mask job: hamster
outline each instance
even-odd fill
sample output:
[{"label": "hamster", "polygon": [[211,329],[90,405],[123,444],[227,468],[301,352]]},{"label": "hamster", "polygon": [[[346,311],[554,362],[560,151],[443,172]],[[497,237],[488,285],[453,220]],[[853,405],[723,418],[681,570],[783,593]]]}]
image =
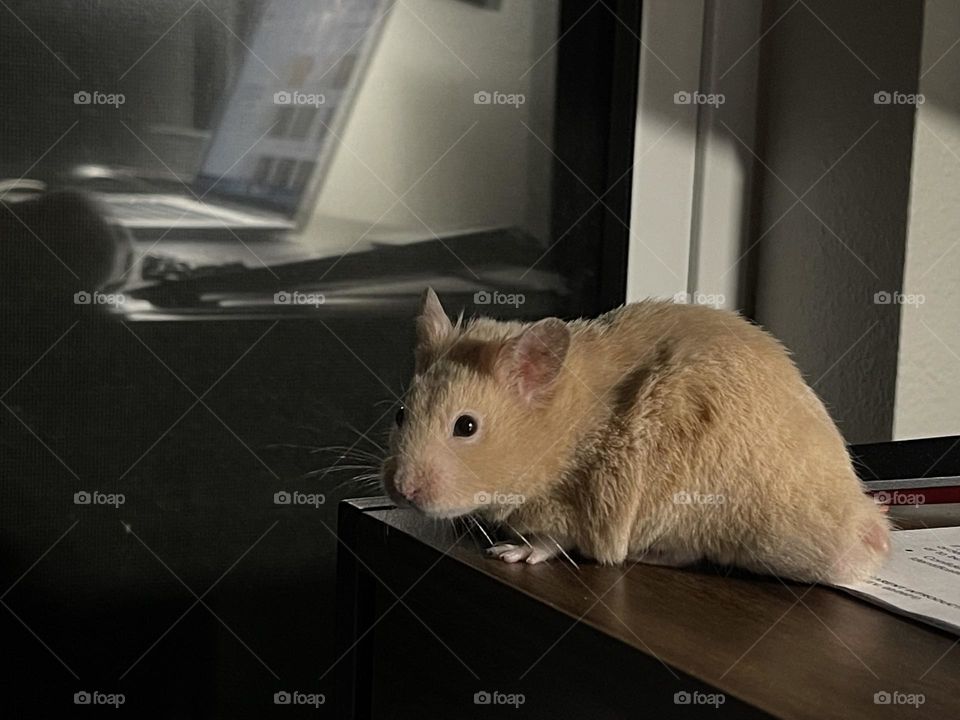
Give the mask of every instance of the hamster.
[{"label": "hamster", "polygon": [[384,488],[393,500],[437,519],[473,514],[511,529],[523,542],[497,544],[489,552],[505,561],[535,563],[572,551],[606,565],[635,560],[678,567],[703,560],[806,582],[843,583],[868,578],[889,552],[889,523],[879,506],[865,494],[836,425],[783,348],[771,335],[730,311],[651,300],[623,306],[594,319],[565,322],[553,317],[532,323],[504,322],[483,318],[452,324],[432,289],[425,291],[416,323],[415,375],[391,434],[389,454],[380,468]]}]

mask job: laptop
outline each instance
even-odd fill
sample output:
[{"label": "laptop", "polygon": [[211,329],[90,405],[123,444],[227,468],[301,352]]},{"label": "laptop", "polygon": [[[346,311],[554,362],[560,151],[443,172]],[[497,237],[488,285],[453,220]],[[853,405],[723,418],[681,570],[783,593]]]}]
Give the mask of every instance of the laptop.
[{"label": "laptop", "polygon": [[283,231],[296,229],[308,216],[335,150],[369,59],[393,0],[285,0],[265,4],[245,52],[246,58],[235,82],[219,103],[218,119],[204,149],[203,160],[187,192],[101,192],[95,194],[112,222],[126,229],[156,231],[229,228]]}]

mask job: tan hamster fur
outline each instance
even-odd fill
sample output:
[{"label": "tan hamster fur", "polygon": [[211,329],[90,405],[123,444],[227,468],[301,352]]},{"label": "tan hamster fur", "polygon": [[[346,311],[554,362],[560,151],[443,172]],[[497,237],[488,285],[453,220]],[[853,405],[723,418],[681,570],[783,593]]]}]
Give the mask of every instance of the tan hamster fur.
[{"label": "tan hamster fur", "polygon": [[[804,581],[843,582],[866,578],[879,566],[888,551],[888,523],[880,509],[862,490],[837,427],[776,339],[731,312],[651,300],[625,306],[592,320],[562,321],[552,318],[529,324],[479,319],[453,326],[432,290],[426,291],[417,323],[416,373],[382,473],[385,488],[394,499],[438,518],[475,513],[506,524],[523,538],[523,544],[501,544],[492,552],[507,561],[539,562],[560,551],[573,550],[607,565],[634,559],[679,566],[703,559]],[[456,436],[452,430],[461,415],[469,415],[478,427],[471,437]]]}]

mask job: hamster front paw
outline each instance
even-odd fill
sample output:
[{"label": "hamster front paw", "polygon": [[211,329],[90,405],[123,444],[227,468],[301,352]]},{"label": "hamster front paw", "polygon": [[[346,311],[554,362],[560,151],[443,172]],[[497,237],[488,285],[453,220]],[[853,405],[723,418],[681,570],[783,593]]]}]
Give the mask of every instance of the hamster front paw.
[{"label": "hamster front paw", "polygon": [[535,540],[530,544],[519,544],[512,542],[500,542],[487,549],[486,553],[510,564],[524,561],[528,564],[537,564],[550,559],[558,554],[559,550],[556,546],[552,547],[545,542]]}]

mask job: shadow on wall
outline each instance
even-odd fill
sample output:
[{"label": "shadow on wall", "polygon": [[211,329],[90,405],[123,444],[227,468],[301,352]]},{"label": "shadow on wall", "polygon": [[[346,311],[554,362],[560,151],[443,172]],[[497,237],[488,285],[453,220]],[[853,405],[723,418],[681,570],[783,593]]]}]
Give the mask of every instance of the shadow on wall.
[{"label": "shadow on wall", "polygon": [[[878,441],[892,438],[902,315],[916,310],[884,299],[902,295],[917,89],[923,33],[921,5],[910,3],[890,7],[879,13],[867,1],[842,4],[770,2],[751,46],[706,43],[704,81],[697,74],[699,56],[691,58],[681,45],[647,37],[646,106],[641,117],[640,169],[685,155],[679,151],[699,134],[706,150],[689,168],[664,167],[646,190],[661,201],[645,206],[653,217],[635,216],[635,233],[655,242],[669,193],[687,198],[693,182],[693,229],[703,257],[710,261],[710,225],[695,226],[715,218],[710,202],[750,201],[732,213],[743,244],[735,259],[714,258],[712,267],[691,267],[699,290],[708,298],[739,274],[742,294],[737,305],[786,344],[807,379],[825,401],[849,443]],[[707,3],[707,25],[722,36],[737,10]],[[645,18],[652,13],[697,14],[695,10],[654,2],[645,4]],[[652,258],[641,246],[642,261],[671,269],[686,258]],[[747,184],[752,176],[751,193],[727,192],[728,186]],[[943,99],[933,92],[920,112],[928,112]],[[951,127],[958,127],[956,104],[946,107]],[[923,287],[930,295],[943,295],[943,283]],[[755,94],[750,76],[759,69]],[[757,110],[745,113],[741,103]]]}]

